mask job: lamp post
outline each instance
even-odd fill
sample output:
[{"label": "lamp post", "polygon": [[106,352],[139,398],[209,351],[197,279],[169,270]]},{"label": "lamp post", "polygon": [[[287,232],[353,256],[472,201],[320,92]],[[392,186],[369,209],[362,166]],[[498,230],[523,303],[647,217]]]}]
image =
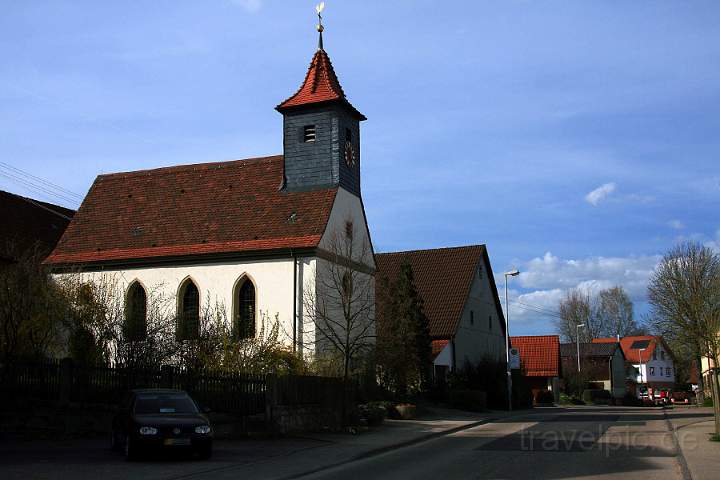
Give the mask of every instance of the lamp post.
[{"label": "lamp post", "polygon": [[505,281],[505,304],[506,302],[505,315],[506,325],[505,332],[506,354],[506,365],[507,383],[508,405],[508,410],[512,411],[512,384],[511,369],[509,361],[509,318],[508,286],[508,276],[517,276],[520,272],[516,269],[504,273]]},{"label": "lamp post", "polygon": [[580,324],[576,325],[576,333],[577,355],[577,370],[579,374],[581,370],[580,353],[580,343],[579,332],[580,328],[585,326],[585,324]]}]

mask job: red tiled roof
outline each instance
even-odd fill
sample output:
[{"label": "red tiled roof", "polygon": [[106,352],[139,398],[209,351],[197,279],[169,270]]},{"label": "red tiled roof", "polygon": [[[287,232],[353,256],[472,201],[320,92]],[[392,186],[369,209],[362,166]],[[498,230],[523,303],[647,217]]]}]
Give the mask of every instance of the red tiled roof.
[{"label": "red tiled roof", "polygon": [[69,264],[254,251],[317,246],[325,229],[336,194],[337,188],[300,192],[288,192],[280,190],[283,172],[283,156],[182,166],[99,176],[46,264]]},{"label": "red tiled roof", "polygon": [[449,340],[432,340],[431,343],[432,358],[434,361],[437,357],[449,343]]},{"label": "red tiled roof", "polygon": [[329,57],[323,49],[318,49],[312,60],[304,81],[296,93],[276,107],[277,111],[282,111],[301,106],[326,102],[339,101],[347,105],[359,116],[363,119],[364,118],[347,100],[340,84]]},{"label": "red tiled roof", "polygon": [[[472,246],[376,254],[377,271],[376,278],[384,277],[391,281],[397,278],[400,268],[405,261],[409,262],[413,270],[416,287],[424,302],[424,312],[428,319],[431,337],[435,339],[447,339],[454,336],[468,297],[473,277],[476,273],[479,262],[487,261],[485,274],[489,276],[492,289],[496,290],[484,244]],[[502,316],[502,310],[496,297],[497,310]],[[376,312],[383,311],[379,307]],[[382,296],[376,298],[381,301]]]},{"label": "red tiled roof", "polygon": [[514,336],[510,339],[511,345],[519,350],[520,354],[521,362],[527,376],[555,377],[559,375],[560,344],[558,335],[551,335],[547,336]]},{"label": "red tiled roof", "polygon": [[[656,345],[660,342],[664,343],[661,337],[651,336],[631,336],[621,338],[620,344],[626,359],[630,363],[637,363],[641,357],[641,363],[646,363],[652,358],[652,354],[655,349]],[[593,343],[617,343],[617,339],[613,338],[601,338],[597,339],[593,339]],[[644,350],[632,347],[635,342],[641,342],[643,341],[649,342]],[[671,354],[670,350],[665,345],[665,350],[670,354]]]},{"label": "red tiled roof", "polygon": [[69,209],[56,205],[20,196],[0,190],[0,257],[11,259],[21,254],[27,249],[36,246],[41,249],[43,254],[50,253],[61,237],[75,212]]}]

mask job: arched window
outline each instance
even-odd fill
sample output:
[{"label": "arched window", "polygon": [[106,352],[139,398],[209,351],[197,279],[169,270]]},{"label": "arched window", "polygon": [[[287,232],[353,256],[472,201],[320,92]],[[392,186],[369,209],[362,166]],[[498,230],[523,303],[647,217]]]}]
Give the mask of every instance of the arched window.
[{"label": "arched window", "polygon": [[199,314],[200,310],[199,305],[199,290],[192,280],[188,279],[183,285],[179,292],[179,301],[177,338],[180,340],[187,340],[197,338],[199,334]]},{"label": "arched window", "polygon": [[142,340],[146,337],[147,329],[147,302],[145,289],[139,282],[135,282],[129,287],[126,298],[125,314],[124,335],[127,340],[132,341],[138,341]]},{"label": "arched window", "polygon": [[251,338],[255,338],[255,324],[256,300],[255,287],[253,283],[250,279],[246,279],[236,288],[235,301],[236,308],[235,311],[235,321],[234,328],[236,337],[240,339]]}]

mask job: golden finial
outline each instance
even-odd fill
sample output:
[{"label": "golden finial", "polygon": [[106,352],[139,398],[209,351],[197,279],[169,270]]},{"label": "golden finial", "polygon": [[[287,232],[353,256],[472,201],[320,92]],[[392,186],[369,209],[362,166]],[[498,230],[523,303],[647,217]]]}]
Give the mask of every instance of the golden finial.
[{"label": "golden finial", "polygon": [[323,1],[315,7],[318,16],[319,22],[317,26],[317,30],[319,33],[319,38],[318,49],[323,51],[323,38],[322,34],[324,30],[324,27],[322,23],[322,13],[325,7],[325,2]]}]

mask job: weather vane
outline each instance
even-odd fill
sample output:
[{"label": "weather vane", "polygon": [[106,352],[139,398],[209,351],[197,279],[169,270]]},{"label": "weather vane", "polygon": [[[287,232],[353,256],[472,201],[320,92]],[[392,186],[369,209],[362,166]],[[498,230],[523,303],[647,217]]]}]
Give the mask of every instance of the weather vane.
[{"label": "weather vane", "polygon": [[319,33],[319,42],[318,47],[321,51],[323,48],[323,39],[322,35],[324,28],[322,22],[322,13],[325,7],[325,2],[323,1],[315,7],[318,16],[319,22],[317,26],[317,30]]}]

